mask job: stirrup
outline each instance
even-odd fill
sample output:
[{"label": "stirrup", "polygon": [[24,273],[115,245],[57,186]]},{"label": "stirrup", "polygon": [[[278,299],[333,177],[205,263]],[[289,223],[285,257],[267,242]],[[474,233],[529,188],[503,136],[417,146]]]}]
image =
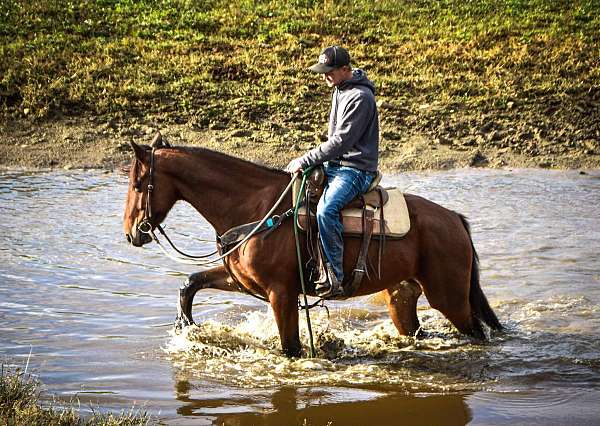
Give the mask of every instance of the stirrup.
[{"label": "stirrup", "polygon": [[341,285],[339,283],[336,285],[328,285],[324,284],[316,287],[315,291],[318,297],[325,299],[334,298],[344,295],[344,291]]}]

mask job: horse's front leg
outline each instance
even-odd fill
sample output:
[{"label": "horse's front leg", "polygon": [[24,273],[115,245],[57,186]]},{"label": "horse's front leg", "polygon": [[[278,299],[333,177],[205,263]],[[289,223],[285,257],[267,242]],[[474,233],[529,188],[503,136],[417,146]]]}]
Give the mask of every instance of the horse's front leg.
[{"label": "horse's front leg", "polygon": [[192,313],[192,307],[195,294],[202,289],[216,289],[226,291],[239,291],[239,290],[223,266],[220,266],[196,273],[191,274],[182,285],[179,290],[179,296],[178,313],[175,322],[175,330],[179,331],[185,327],[194,324]]},{"label": "horse's front leg", "polygon": [[288,357],[300,357],[302,352],[299,334],[298,294],[293,294],[288,290],[275,290],[269,292],[269,300],[274,313],[275,319],[278,327],[283,353]]},{"label": "horse's front leg", "polygon": [[396,284],[384,290],[383,294],[386,301],[391,318],[400,335],[409,336],[414,336],[420,326],[417,314],[417,303],[422,291],[420,285],[414,280],[410,279]]}]

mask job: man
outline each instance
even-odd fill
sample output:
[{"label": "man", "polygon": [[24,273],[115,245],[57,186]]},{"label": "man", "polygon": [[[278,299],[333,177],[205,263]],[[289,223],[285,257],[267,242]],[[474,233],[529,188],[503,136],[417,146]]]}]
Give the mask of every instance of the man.
[{"label": "man", "polygon": [[326,85],[334,88],[330,113],[327,141],[298,158],[291,161],[285,169],[293,175],[311,166],[323,164],[327,179],[325,190],[317,206],[317,221],[323,249],[326,259],[326,266],[328,282],[317,283],[317,293],[323,297],[332,297],[343,294],[341,286],[343,279],[343,228],[339,214],[346,204],[357,196],[366,192],[376,174],[378,162],[379,128],[374,86],[361,69],[351,69],[350,56],[346,49],[336,46],[330,46],[323,50],[317,63],[309,68],[311,71],[322,74]]}]

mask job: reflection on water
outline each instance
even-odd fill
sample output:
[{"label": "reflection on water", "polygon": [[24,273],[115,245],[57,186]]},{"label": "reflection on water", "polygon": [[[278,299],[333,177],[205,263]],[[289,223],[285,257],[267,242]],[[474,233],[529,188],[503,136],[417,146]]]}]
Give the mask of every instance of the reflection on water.
[{"label": "reflection on water", "polygon": [[[247,296],[209,291],[197,294],[193,314],[200,325],[177,337],[171,331],[180,281],[195,268],[176,264],[163,257],[155,246],[138,249],[128,246],[120,229],[126,177],[98,172],[38,173],[0,173],[0,353],[16,364],[29,362],[53,394],[63,399],[77,398],[115,410],[145,405],[149,412],[179,424],[329,424],[502,424],[525,423],[552,424],[592,424],[596,419],[600,384],[600,220],[597,210],[600,199],[600,174],[579,175],[575,172],[459,170],[448,172],[412,173],[387,178],[384,184],[398,186],[468,215],[472,224],[474,241],[481,257],[483,289],[508,331],[492,335],[489,343],[475,344],[457,332],[421,298],[418,313],[426,335],[420,340],[399,337],[377,295],[329,305],[330,316],[323,310],[311,312],[320,356],[316,359],[288,360],[278,354],[279,341],[272,315],[266,306]],[[178,204],[166,222],[172,235],[191,251],[209,251],[213,230],[188,206]]]},{"label": "reflection on water", "polygon": [[[181,416],[202,418],[217,413],[212,424],[221,425],[249,426],[258,424],[267,425],[302,425],[306,419],[311,419],[309,424],[326,425],[334,419],[336,424],[344,425],[393,424],[430,425],[434,424],[461,425],[467,424],[472,418],[471,412],[464,400],[464,395],[427,395],[419,396],[380,392],[376,390],[344,388],[331,389],[327,388],[314,389],[308,388],[281,387],[274,391],[263,391],[260,398],[234,397],[225,402],[204,399],[199,395],[194,397],[195,390],[188,381],[177,381],[177,399],[184,404],[178,411]],[[259,405],[253,405],[256,398],[263,402]]]}]

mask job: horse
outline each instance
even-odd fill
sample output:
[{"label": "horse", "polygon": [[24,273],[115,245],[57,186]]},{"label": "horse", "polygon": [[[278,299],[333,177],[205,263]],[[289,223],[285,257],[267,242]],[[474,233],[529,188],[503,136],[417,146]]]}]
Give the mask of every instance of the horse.
[{"label": "horse", "polygon": [[[480,286],[479,259],[472,241],[469,225],[465,217],[417,195],[405,194],[411,225],[409,232],[402,239],[386,239],[380,274],[367,274],[353,296],[362,296],[381,292],[399,335],[414,336],[420,326],[417,314],[417,301],[423,292],[431,307],[439,311],[462,333],[479,340],[485,340],[484,323],[493,330],[503,329]],[[268,213],[290,181],[289,173],[200,147],[170,147],[158,135],[152,147],[131,142],[134,155],[129,170],[129,181],[124,214],[123,227],[127,241],[137,248],[153,241],[149,231],[159,227],[175,203],[181,200],[190,204],[212,225],[217,235],[221,235],[233,227],[262,219]],[[224,258],[223,265],[192,274],[181,287],[176,325],[185,326],[193,324],[192,303],[196,293],[202,289],[245,292],[264,298],[272,308],[279,333],[282,352],[289,357],[299,357],[302,353],[299,332],[298,299],[301,293],[293,220],[286,220],[268,236],[256,235],[249,239],[239,248]],[[353,270],[353,261],[360,249],[360,238],[345,237],[343,268],[346,276]],[[377,256],[381,242],[374,239],[369,247],[368,255],[371,260]],[[281,215],[291,207],[292,201],[290,196],[275,211]],[[303,260],[308,255],[303,242]],[[300,239],[305,243],[305,236],[301,234]]]}]

